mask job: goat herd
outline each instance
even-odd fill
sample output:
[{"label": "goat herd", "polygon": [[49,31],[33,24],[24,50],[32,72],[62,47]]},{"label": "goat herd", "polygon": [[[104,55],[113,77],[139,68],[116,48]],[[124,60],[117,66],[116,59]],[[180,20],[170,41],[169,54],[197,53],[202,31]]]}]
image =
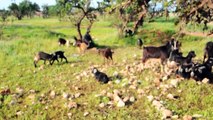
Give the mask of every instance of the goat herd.
[{"label": "goat herd", "polygon": [[176,74],[186,79],[192,78],[196,80],[197,81],[201,81],[205,78],[209,79],[209,83],[213,83],[213,75],[212,71],[213,61],[213,42],[208,42],[205,47],[204,50],[204,58],[202,63],[194,62],[193,63],[192,58],[196,57],[196,55],[194,51],[190,51],[186,57],[184,57],[180,51],[181,44],[180,42],[175,40],[176,39],[172,39],[164,45],[163,46],[155,47],[153,46],[143,47],[143,55],[142,62],[145,63],[147,59],[152,58],[160,58],[161,62],[163,65],[168,64],[175,66],[176,70],[175,71]]},{"label": "goat herd", "polygon": [[[205,78],[209,79],[209,83],[213,83],[213,75],[212,71],[213,61],[213,42],[209,41],[211,42],[206,43],[206,45],[204,49],[204,55],[203,62],[201,63],[196,62],[196,63],[192,61],[192,58],[196,57],[196,55],[194,51],[190,51],[186,57],[185,58],[180,50],[181,44],[181,43],[173,38],[170,40],[164,45],[158,47],[152,46],[144,46],[143,45],[143,41],[140,39],[138,39],[137,44],[139,48],[143,47],[143,53],[142,62],[145,64],[146,61],[151,58],[157,58],[161,60],[161,64],[163,65],[168,64],[166,65],[171,64],[176,66],[175,73],[180,76],[186,79],[192,78],[196,80],[197,81],[201,81]],[[53,64],[55,60],[59,62],[58,58],[61,58],[61,62],[64,58],[68,64],[67,58],[64,55],[64,51],[57,51],[51,54],[50,54],[40,51],[35,55],[34,60],[34,66],[37,67],[36,63],[40,60],[44,60],[44,65],[47,59],[48,60],[51,66]],[[83,39],[84,40],[78,40],[75,36],[74,38],[75,42],[72,44],[77,47],[78,47],[79,51],[83,52],[87,49],[95,47],[95,45],[88,31],[85,35]],[[109,79],[105,73],[100,72],[97,68],[93,68],[92,72],[97,80],[103,83],[108,83]],[[102,55],[105,59],[114,61],[113,60],[112,56],[113,52],[110,48],[105,48],[101,49],[98,49],[98,53]],[[59,45],[68,45],[71,43],[70,42],[60,37],[58,41]]]}]

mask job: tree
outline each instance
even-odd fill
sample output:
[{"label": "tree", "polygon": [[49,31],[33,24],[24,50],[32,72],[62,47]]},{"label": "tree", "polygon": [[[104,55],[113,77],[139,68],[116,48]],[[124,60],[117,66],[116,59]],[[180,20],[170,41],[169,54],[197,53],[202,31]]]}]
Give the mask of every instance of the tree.
[{"label": "tree", "polygon": [[213,21],[212,17],[213,15],[213,1],[211,0],[201,0],[203,1],[197,0],[177,0],[177,7],[176,12],[178,13],[179,19],[181,25],[180,30],[183,28],[183,24],[181,23],[187,24],[191,21],[197,23],[203,23],[204,25],[204,26],[203,30],[207,29],[207,23]]},{"label": "tree", "polygon": [[18,20],[21,20],[24,14],[22,12],[19,7],[16,3],[12,3],[9,7],[10,10],[14,16],[18,18]]},{"label": "tree", "polygon": [[43,18],[47,18],[49,15],[49,6],[48,5],[44,5],[42,6],[43,12],[42,10]]},{"label": "tree", "polygon": [[148,11],[149,4],[148,3],[152,0],[117,0],[115,1],[111,1],[111,4],[109,13],[113,13],[117,14],[120,19],[121,22],[122,23],[117,25],[121,32],[125,34],[125,33],[127,30],[125,29],[130,29],[127,27],[131,24],[129,23],[133,23],[133,26],[132,24],[131,29],[133,33],[137,33],[139,26],[142,26],[144,21],[144,19]]},{"label": "tree", "polygon": [[35,13],[36,11],[40,11],[39,5],[37,3],[33,3],[27,0],[22,1],[18,6],[16,3],[12,3],[9,7],[10,10],[14,16],[18,18],[18,20],[20,20],[25,16],[32,18],[32,17]]},{"label": "tree", "polygon": [[91,31],[90,30],[96,18],[95,11],[99,10],[98,9],[91,7],[91,0],[57,0],[57,4],[59,7],[59,13],[60,17],[66,17],[71,21],[75,23],[73,24],[77,27],[76,28],[79,35],[79,37],[82,41],[81,24],[84,19],[90,20],[89,21],[89,26],[87,27],[87,31]]},{"label": "tree", "polygon": [[4,22],[5,22],[10,13],[9,12],[8,10],[2,9],[4,10],[0,10],[0,15],[3,23]]}]

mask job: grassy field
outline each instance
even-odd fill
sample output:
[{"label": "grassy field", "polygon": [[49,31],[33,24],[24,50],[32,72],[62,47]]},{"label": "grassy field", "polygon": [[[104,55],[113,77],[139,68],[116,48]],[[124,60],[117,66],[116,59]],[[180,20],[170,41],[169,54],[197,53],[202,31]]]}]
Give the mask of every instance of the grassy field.
[{"label": "grassy field", "polygon": [[[110,22],[102,19],[95,23],[90,33],[94,39],[95,43],[112,47],[114,51],[114,65],[104,65],[102,57],[92,50],[87,51],[85,54],[79,54],[75,47],[58,46],[57,41],[58,37],[63,37],[72,42],[73,36],[77,34],[76,29],[68,22],[59,22],[57,18],[41,19],[42,18],[26,19],[19,21],[10,22],[2,28],[3,32],[3,36],[0,42],[0,91],[10,89],[11,93],[5,96],[1,95],[0,110],[0,119],[93,119],[107,119],[111,120],[118,119],[129,119],[134,120],[143,119],[148,119],[152,120],[161,119],[163,115],[146,96],[153,96],[155,100],[160,101],[164,107],[172,111],[173,119],[182,119],[184,115],[198,116],[198,119],[213,119],[213,86],[210,84],[199,84],[192,80],[180,80],[172,74],[169,78],[162,82],[160,87],[154,82],[160,78],[164,79],[167,75],[162,74],[159,69],[155,64],[151,63],[149,68],[144,68],[141,62],[142,51],[135,46],[137,37],[143,38],[145,45],[161,45],[167,39],[175,34],[177,29],[172,21],[165,22],[160,19],[152,23],[145,23],[137,36],[123,39],[117,37],[117,31]],[[184,36],[177,39],[182,42],[182,50],[185,56],[191,49],[197,53],[196,60],[201,60],[203,55],[203,50],[206,42],[213,41],[212,37],[204,37]],[[69,62],[68,64],[55,62],[53,66],[47,65],[43,65],[43,62],[38,62],[40,67],[34,68],[33,63],[33,59],[36,52],[41,51],[51,53],[57,50],[64,50]],[[133,96],[136,99],[123,107],[117,107],[117,103],[107,104],[112,101],[106,94],[111,94],[116,90],[120,92],[120,97],[124,98]],[[91,70],[94,66],[113,78],[109,84],[101,84],[95,80],[92,75]],[[171,80],[179,80],[179,84],[174,87],[169,87]],[[167,94],[172,94],[178,96],[178,99],[168,99]],[[123,77],[120,79],[114,78],[113,75],[116,71]],[[105,106],[99,106],[102,102]],[[68,94],[70,97],[63,97]],[[84,28],[83,33],[86,33]]]}]

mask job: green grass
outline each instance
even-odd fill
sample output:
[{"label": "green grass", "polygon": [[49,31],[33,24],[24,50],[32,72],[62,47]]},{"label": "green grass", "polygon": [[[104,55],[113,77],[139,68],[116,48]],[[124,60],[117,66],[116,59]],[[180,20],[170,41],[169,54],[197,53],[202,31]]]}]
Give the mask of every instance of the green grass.
[{"label": "green grass", "polygon": [[[24,89],[23,97],[17,98],[12,95],[8,95],[3,98],[4,102],[0,102],[0,119],[68,119],[68,113],[72,113],[72,119],[108,119],[112,120],[117,119],[161,119],[161,115],[150,103],[145,96],[139,97],[136,90],[130,89],[128,85],[123,86],[122,84],[127,84],[132,77],[122,74],[123,77],[121,83],[117,84],[113,80],[112,84],[108,84],[104,85],[97,82],[91,74],[91,66],[96,65],[110,76],[116,71],[120,72],[128,66],[134,67],[135,62],[141,62],[142,51],[135,47],[136,41],[138,37],[142,37],[146,45],[161,45],[167,39],[176,33],[176,26],[170,21],[166,22],[161,20],[151,23],[145,23],[143,28],[141,28],[137,36],[129,38],[118,38],[117,30],[112,26],[111,22],[100,20],[95,22],[91,32],[96,44],[109,46],[113,48],[114,52],[114,65],[103,65],[103,58],[95,52],[91,50],[82,55],[78,53],[77,49],[73,47],[58,46],[57,39],[62,36],[73,42],[72,36],[77,35],[76,30],[70,22],[59,22],[57,18],[44,19],[38,18],[33,19],[25,19],[21,21],[15,21],[3,27],[3,38],[0,42],[0,90],[9,88],[13,94],[16,93],[16,89],[20,87]],[[193,81],[183,80],[178,87],[169,91],[174,94],[178,94],[180,99],[173,101],[167,99],[163,96],[162,100],[166,102],[165,106],[181,117],[187,114],[191,115],[196,114],[200,114],[210,120],[213,116],[213,100],[212,85],[206,84],[198,85]],[[135,96],[137,100],[133,104],[120,108],[115,106],[111,108],[105,107],[101,109],[98,105],[102,102],[109,101],[94,95],[100,94],[104,90],[111,92],[115,89],[122,90],[128,90],[124,96],[131,95]],[[41,51],[51,53],[57,50],[64,50],[69,62],[68,64],[55,62],[52,66],[48,65],[44,65],[44,69],[34,68],[33,63],[33,59],[36,52]],[[185,36],[179,39],[182,43],[182,50],[185,56],[191,50],[195,50],[197,55],[196,59],[202,59],[203,49],[207,41],[213,40],[210,38],[206,38],[189,36]],[[151,94],[157,96],[161,93],[153,84],[153,80],[159,76],[153,75],[152,69],[148,69],[141,72],[135,72],[133,75],[137,77],[142,83],[138,85],[138,88],[145,89],[151,87],[146,95]],[[62,98],[63,91],[72,95],[79,93],[84,94],[78,98],[71,99],[79,104],[78,108],[69,109],[65,106],[69,101]],[[89,77],[84,77],[80,80],[76,78],[76,74],[79,74],[85,71],[89,71]],[[53,89],[57,94],[55,98],[50,98],[49,94]],[[90,113],[87,117],[82,116],[86,111]],[[21,117],[15,114],[20,111],[23,112]],[[35,94],[29,93],[30,90],[38,91]],[[37,65],[42,66],[44,62],[40,61]],[[10,104],[13,100],[17,102],[13,105]],[[179,93],[176,91],[180,89],[184,92]],[[86,23],[83,23],[83,28],[86,28]],[[80,88],[79,90],[74,89],[76,86]],[[41,97],[44,102],[40,101]],[[86,29],[83,29],[84,34]]]}]

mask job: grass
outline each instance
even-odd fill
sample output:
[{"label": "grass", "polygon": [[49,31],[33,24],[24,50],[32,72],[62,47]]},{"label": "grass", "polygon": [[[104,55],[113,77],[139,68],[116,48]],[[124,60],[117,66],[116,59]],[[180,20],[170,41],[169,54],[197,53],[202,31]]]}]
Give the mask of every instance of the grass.
[{"label": "grass", "polygon": [[[25,19],[21,21],[15,21],[3,27],[3,38],[0,42],[0,91],[9,88],[12,93],[17,93],[17,88],[24,88],[23,96],[18,98],[11,94],[4,97],[0,96],[3,100],[0,104],[0,119],[68,119],[68,113],[72,113],[71,119],[107,119],[111,120],[116,119],[161,119],[161,115],[150,103],[145,96],[138,97],[137,90],[130,89],[128,83],[132,76],[143,82],[137,87],[144,90],[148,87],[151,87],[147,95],[151,94],[157,96],[161,93],[153,84],[153,80],[159,77],[154,75],[151,69],[140,72],[135,72],[131,77],[124,74],[121,83],[116,84],[114,78],[112,83],[103,85],[97,82],[91,74],[91,66],[98,65],[98,69],[101,69],[111,77],[115,71],[121,72],[126,69],[126,66],[134,67],[136,62],[140,62],[142,52],[135,45],[137,38],[140,37],[145,41],[145,45],[161,45],[166,39],[175,34],[176,28],[171,21],[167,22],[161,20],[151,23],[145,23],[143,28],[139,32],[138,36],[130,38],[118,38],[116,29],[112,27],[110,22],[102,20],[95,22],[91,32],[96,44],[110,46],[114,48],[114,65],[104,66],[102,57],[97,54],[93,51],[89,51],[82,55],[79,55],[75,47],[70,47],[58,46],[57,40],[59,36],[63,36],[68,40],[73,41],[72,36],[76,35],[76,29],[72,26],[70,22],[59,22],[57,18],[52,18],[46,19],[37,18],[33,19]],[[181,117],[187,114],[191,115],[196,114],[201,114],[205,120],[213,118],[213,98],[212,85],[206,84],[199,85],[192,80],[183,80],[177,88],[168,90],[170,93],[179,95],[181,99],[175,100],[168,100],[164,95],[162,99],[166,103],[165,106]],[[94,97],[104,90],[111,92],[115,89],[128,91],[123,96],[135,96],[137,100],[133,104],[120,108],[114,106],[111,108],[106,107],[102,108],[99,107],[100,102],[106,102],[108,98]],[[34,54],[39,51],[45,51],[49,53],[58,50],[64,50],[69,62],[68,64],[56,62],[53,66],[46,64],[43,69],[34,68],[33,63]],[[206,42],[212,40],[212,38],[206,38],[189,36],[185,36],[179,39],[182,43],[182,50],[185,56],[191,50],[195,50],[197,55],[196,59],[202,59],[203,51]],[[62,95],[64,92],[73,95],[80,92],[82,96],[70,100],[79,103],[79,108],[70,109],[65,106],[70,102],[67,99],[63,99]],[[84,71],[88,71],[89,76],[81,79],[75,78]],[[55,91],[57,95],[54,99],[50,97],[50,91]],[[83,116],[84,112],[89,112],[88,117]],[[30,90],[35,90],[37,93],[30,93]],[[176,90],[181,90],[184,92],[178,93]],[[43,62],[39,62],[39,66],[42,66]],[[15,101],[15,105],[11,104],[11,101]],[[77,91],[75,87],[81,88]]]}]

